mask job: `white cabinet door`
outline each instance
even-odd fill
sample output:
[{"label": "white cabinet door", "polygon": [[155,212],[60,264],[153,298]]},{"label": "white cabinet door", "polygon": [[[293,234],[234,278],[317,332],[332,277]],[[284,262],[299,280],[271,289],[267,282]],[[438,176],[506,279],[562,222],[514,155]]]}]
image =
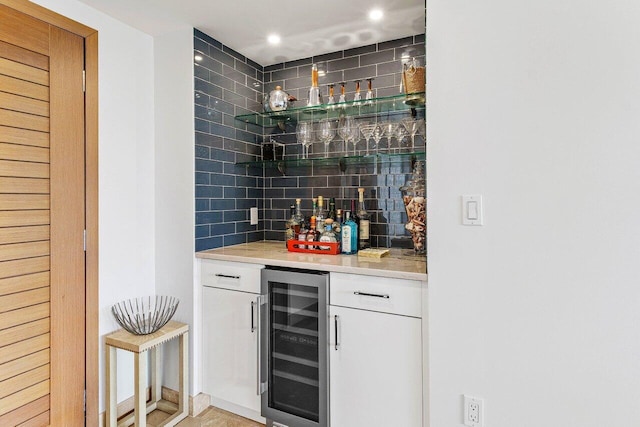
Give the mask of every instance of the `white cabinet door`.
[{"label": "white cabinet door", "polygon": [[[260,398],[257,394],[257,353],[258,337],[257,326],[258,320],[255,305],[258,295],[237,291],[207,287],[203,287],[203,391],[215,399],[219,399],[260,413]],[[254,329],[252,333],[252,310]]]},{"label": "white cabinet door", "polygon": [[[417,318],[334,306],[330,306],[330,411],[331,427],[366,427],[389,426],[422,427],[422,366],[421,319]],[[337,319],[337,343],[336,338],[336,315]]]}]

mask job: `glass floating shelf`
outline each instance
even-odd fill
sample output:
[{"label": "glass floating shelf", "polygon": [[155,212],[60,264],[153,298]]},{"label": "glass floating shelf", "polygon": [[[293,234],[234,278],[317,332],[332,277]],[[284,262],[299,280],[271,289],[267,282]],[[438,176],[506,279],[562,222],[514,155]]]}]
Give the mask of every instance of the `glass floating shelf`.
[{"label": "glass floating shelf", "polygon": [[402,162],[408,159],[414,160],[423,160],[425,157],[425,151],[418,152],[392,153],[384,154],[356,155],[352,156],[332,157],[327,158],[323,157],[304,159],[295,159],[293,158],[281,160],[267,160],[243,162],[235,163],[238,165],[243,165],[253,167],[267,167],[276,168],[280,170],[288,167],[321,166],[339,166],[343,172],[347,166],[356,165],[365,165],[375,163],[379,161],[387,163]]},{"label": "glass floating shelf", "polygon": [[363,116],[373,116],[383,114],[397,114],[412,110],[424,109],[425,103],[425,92],[408,94],[404,94],[358,101],[349,101],[345,103],[327,105],[323,104],[311,107],[297,107],[277,112],[260,112],[235,116],[236,120],[264,127],[280,126],[284,123],[296,123],[300,121],[315,121],[325,118],[337,118],[342,115]]}]

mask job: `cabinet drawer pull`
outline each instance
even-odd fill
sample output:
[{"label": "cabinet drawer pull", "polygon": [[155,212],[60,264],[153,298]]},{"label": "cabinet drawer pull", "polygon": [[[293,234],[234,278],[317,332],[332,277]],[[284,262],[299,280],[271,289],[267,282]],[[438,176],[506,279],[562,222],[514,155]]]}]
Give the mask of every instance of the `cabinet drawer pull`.
[{"label": "cabinet drawer pull", "polygon": [[254,322],[254,305],[256,305],[256,303],[252,301],[251,302],[251,308],[250,306],[251,312],[251,331],[252,333],[256,331],[256,328]]},{"label": "cabinet drawer pull", "polygon": [[387,294],[376,294],[368,293],[357,291],[355,291],[354,294],[357,295],[364,296],[381,298],[388,299],[391,297]]},{"label": "cabinet drawer pull", "polygon": [[233,279],[240,279],[240,276],[227,275],[223,274],[215,274],[216,277],[226,278]]},{"label": "cabinet drawer pull", "polygon": [[337,351],[339,348],[338,329],[338,322],[339,316],[337,315],[334,316],[335,338],[335,350]]}]

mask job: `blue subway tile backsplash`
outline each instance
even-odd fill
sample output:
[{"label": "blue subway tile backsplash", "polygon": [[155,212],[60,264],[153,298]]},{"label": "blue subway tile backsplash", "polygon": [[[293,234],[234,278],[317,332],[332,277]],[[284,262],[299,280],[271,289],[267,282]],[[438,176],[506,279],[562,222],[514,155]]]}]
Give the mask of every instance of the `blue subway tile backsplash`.
[{"label": "blue subway tile backsplash", "polygon": [[[303,213],[310,215],[312,197],[336,198],[336,208],[349,208],[352,200],[357,198],[357,187],[364,187],[367,207],[372,216],[372,245],[382,247],[411,247],[411,240],[404,227],[406,216],[399,189],[410,178],[411,164],[409,160],[360,165],[347,165],[344,171],[333,165],[288,165],[285,176],[275,168],[240,165],[236,163],[260,160],[262,143],[272,138],[285,144],[288,158],[298,156],[301,150],[295,136],[295,125],[287,125],[284,131],[278,128],[264,128],[235,120],[234,116],[262,110],[263,96],[278,85],[299,100],[293,105],[305,105],[310,81],[310,66],[315,62],[324,73],[319,80],[323,96],[327,96],[327,85],[334,82],[337,97],[339,93],[339,82],[345,81],[348,100],[353,97],[356,79],[374,78],[373,86],[376,97],[398,94],[401,81],[402,60],[416,56],[423,64],[425,56],[425,38],[423,34],[277,64],[261,65],[194,28],[194,54],[201,58],[194,61],[195,155],[196,251],[262,240],[284,240],[283,227],[295,198],[302,198]],[[335,155],[343,155],[346,150],[342,141],[333,141],[329,150]],[[249,224],[249,210],[252,206],[259,208],[259,224]],[[321,156],[324,152],[323,143],[313,143],[311,156]],[[416,135],[416,145],[424,151],[424,139]],[[362,81],[362,92],[366,92],[366,81]],[[356,148],[364,149],[362,140]],[[388,142],[384,139],[379,142],[383,146]]]}]

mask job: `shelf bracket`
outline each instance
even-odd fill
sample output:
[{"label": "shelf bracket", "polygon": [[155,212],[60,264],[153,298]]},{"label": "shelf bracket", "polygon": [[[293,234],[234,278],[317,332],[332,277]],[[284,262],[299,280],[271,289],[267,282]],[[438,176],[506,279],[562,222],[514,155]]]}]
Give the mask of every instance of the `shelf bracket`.
[{"label": "shelf bracket", "polygon": [[343,157],[341,157],[338,162],[339,168],[342,173],[345,173],[347,165],[346,164],[346,159]]}]

